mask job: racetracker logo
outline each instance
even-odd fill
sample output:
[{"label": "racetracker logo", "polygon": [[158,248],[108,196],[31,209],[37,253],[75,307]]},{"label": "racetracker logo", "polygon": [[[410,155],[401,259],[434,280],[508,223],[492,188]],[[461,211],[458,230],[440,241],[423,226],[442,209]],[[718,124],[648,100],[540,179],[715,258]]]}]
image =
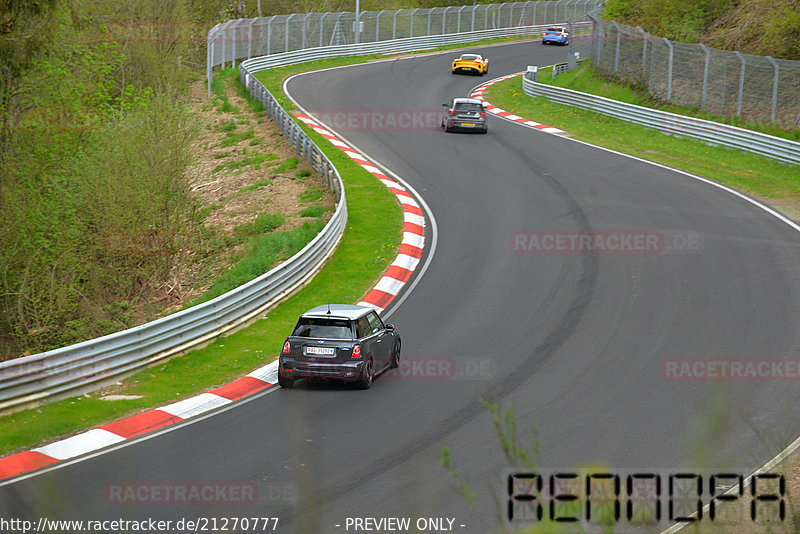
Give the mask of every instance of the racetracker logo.
[{"label": "racetracker logo", "polygon": [[338,132],[430,131],[441,127],[442,109],[385,108],[380,109],[321,109],[309,110],[312,116],[324,124]]},{"label": "racetracker logo", "polygon": [[681,252],[695,252],[700,250],[702,244],[699,234],[682,232],[638,231],[600,231],[594,232],[572,231],[532,231],[530,232],[515,232],[510,235],[509,245],[512,252],[534,254],[651,254]]},{"label": "racetracker logo", "polygon": [[493,378],[496,373],[496,368],[492,359],[459,359],[448,357],[402,357],[397,368],[389,370],[382,376],[388,379],[431,380],[487,380]]},{"label": "racetracker logo", "polygon": [[242,483],[204,482],[154,482],[152,483],[110,483],[105,486],[105,499],[108,504],[117,505],[163,504],[200,504],[204,505],[215,504],[256,504],[259,499],[259,488],[255,483],[247,482]]},{"label": "racetracker logo", "polygon": [[670,359],[661,361],[661,376],[667,380],[747,380],[761,381],[770,380],[800,380],[800,359]]}]

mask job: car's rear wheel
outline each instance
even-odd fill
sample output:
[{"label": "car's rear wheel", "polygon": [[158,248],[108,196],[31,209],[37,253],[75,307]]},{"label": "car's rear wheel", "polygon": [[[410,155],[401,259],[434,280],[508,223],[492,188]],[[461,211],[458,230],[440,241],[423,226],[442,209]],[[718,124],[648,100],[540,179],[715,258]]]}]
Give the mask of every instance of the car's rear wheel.
[{"label": "car's rear wheel", "polygon": [[292,388],[294,383],[294,378],[288,377],[283,376],[281,373],[279,373],[278,380],[279,385],[284,388]]},{"label": "car's rear wheel", "polygon": [[365,362],[362,372],[362,378],[355,384],[361,389],[368,389],[371,387],[374,377],[374,372],[371,358]]},{"label": "car's rear wheel", "polygon": [[391,360],[390,367],[392,369],[398,368],[399,364],[401,348],[401,344],[400,340],[398,340]]}]

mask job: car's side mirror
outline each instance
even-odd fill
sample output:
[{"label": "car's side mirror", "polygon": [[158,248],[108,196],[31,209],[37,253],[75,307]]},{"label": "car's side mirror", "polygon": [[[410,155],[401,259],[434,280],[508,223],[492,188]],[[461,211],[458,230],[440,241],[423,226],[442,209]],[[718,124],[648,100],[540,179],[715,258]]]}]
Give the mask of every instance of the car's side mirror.
[{"label": "car's side mirror", "polygon": [[484,109],[488,107],[488,103],[484,101],[481,104]]},{"label": "car's side mirror", "polygon": [[394,331],[395,329],[395,325],[391,324],[386,324],[385,326],[386,330]]}]

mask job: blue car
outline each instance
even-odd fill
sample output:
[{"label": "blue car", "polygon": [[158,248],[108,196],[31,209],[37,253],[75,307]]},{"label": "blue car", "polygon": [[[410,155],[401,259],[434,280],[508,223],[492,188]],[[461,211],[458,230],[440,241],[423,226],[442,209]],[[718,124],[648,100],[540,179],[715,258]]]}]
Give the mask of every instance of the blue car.
[{"label": "blue car", "polygon": [[549,27],[542,35],[542,44],[544,45],[550,43],[565,45],[569,45],[569,34],[566,28],[562,27]]}]

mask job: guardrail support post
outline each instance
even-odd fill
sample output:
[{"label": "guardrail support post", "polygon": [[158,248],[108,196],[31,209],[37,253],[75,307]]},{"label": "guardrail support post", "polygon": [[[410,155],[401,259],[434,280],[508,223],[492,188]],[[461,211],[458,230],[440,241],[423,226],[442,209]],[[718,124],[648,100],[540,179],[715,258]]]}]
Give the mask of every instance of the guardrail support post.
[{"label": "guardrail support post", "polygon": [[745,74],[746,61],[743,55],[740,52],[736,51],[734,52],[741,61],[741,67],[739,84],[738,93],[737,112],[737,116],[741,116],[742,105],[743,101],[743,90]]},{"label": "guardrail support post", "polygon": [[773,87],[771,109],[771,122],[775,122],[776,118],[776,114],[778,93],[778,88],[780,67],[775,59],[770,56],[766,56],[766,57],[774,67],[774,72]]}]

